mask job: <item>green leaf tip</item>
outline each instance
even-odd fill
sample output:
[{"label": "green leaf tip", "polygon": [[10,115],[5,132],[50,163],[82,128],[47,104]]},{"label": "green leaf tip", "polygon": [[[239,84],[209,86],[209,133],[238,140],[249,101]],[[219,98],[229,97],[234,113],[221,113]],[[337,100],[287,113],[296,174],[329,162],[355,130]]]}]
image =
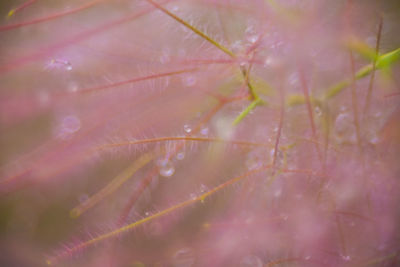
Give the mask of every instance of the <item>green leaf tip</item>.
[{"label": "green leaf tip", "polygon": [[[374,63],[369,64],[361,68],[355,75],[356,81],[367,76],[375,69],[386,69],[390,67],[393,64],[400,59],[400,48],[396,49],[378,57],[375,63],[375,68],[374,67]],[[338,83],[327,89],[327,91],[324,96],[324,99],[329,99],[337,95],[345,88],[350,84],[350,80],[345,80]]]},{"label": "green leaf tip", "polygon": [[259,105],[261,105],[265,104],[265,100],[264,102],[261,98],[257,98],[251,102],[236,118],[233,123],[233,126],[235,126],[239,124],[253,109]]}]

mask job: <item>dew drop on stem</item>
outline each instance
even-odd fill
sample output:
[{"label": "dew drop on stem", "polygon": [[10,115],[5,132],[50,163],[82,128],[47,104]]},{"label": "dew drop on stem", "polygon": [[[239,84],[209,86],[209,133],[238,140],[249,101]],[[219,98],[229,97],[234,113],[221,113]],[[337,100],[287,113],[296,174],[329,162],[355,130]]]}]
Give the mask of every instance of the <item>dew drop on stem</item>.
[{"label": "dew drop on stem", "polygon": [[249,171],[254,170],[260,168],[264,165],[268,164],[270,159],[270,157],[265,149],[258,148],[249,152],[246,157],[245,164],[245,165]]},{"label": "dew drop on stem", "polygon": [[264,62],[263,66],[266,67],[270,67],[273,63],[274,61],[272,57],[271,56],[267,56],[264,61]]},{"label": "dew drop on stem", "polygon": [[257,169],[261,167],[262,165],[262,161],[258,157],[254,156],[255,157],[251,156],[247,158],[245,164],[247,168],[249,171]]},{"label": "dew drop on stem", "polygon": [[171,9],[171,11],[175,13],[179,11],[179,6],[173,6]]},{"label": "dew drop on stem", "polygon": [[49,63],[45,66],[45,69],[49,70],[56,69],[63,69],[67,71],[71,71],[73,69],[72,65],[68,60],[58,59],[51,59]]},{"label": "dew drop on stem", "polygon": [[238,41],[233,42],[230,47],[231,51],[236,54],[239,54],[243,52],[244,48],[244,47],[241,41],[240,40],[236,40]]},{"label": "dew drop on stem", "polygon": [[162,167],[161,166],[159,171],[161,176],[166,177],[170,177],[174,174],[175,170],[172,164],[168,164],[168,165]]},{"label": "dew drop on stem", "polygon": [[341,255],[341,257],[344,261],[348,261],[347,262],[351,260],[351,257],[348,255]]},{"label": "dew drop on stem", "polygon": [[356,140],[354,125],[353,119],[351,115],[345,112],[341,112],[336,118],[335,123],[335,136],[338,143],[354,143]]},{"label": "dew drop on stem", "polygon": [[171,161],[167,159],[161,159],[157,161],[157,164],[159,168],[159,174],[164,177],[171,177],[175,172],[175,168]]},{"label": "dew drop on stem", "polygon": [[169,62],[170,62],[171,58],[170,57],[170,53],[168,49],[163,49],[162,53],[159,58],[161,64],[165,64]]},{"label": "dew drop on stem", "polygon": [[207,127],[202,127],[200,131],[201,135],[206,136],[208,136],[209,130],[209,128]]},{"label": "dew drop on stem", "polygon": [[248,69],[249,68],[249,64],[248,59],[244,58],[240,59],[239,60],[239,66],[244,69]]},{"label": "dew drop on stem", "polygon": [[185,124],[184,127],[184,131],[188,134],[190,134],[192,131],[191,127],[189,126],[191,125]]},{"label": "dew drop on stem", "polygon": [[208,187],[206,185],[202,184],[201,183],[200,189],[200,193],[204,193],[208,191]]},{"label": "dew drop on stem", "polygon": [[188,75],[190,76],[184,76],[182,79],[184,85],[188,87],[191,87],[195,85],[196,83],[196,77],[192,75]]},{"label": "dew drop on stem", "polygon": [[78,91],[78,87],[79,88],[77,83],[72,81],[69,83],[68,84],[67,91],[71,93],[74,93]]},{"label": "dew drop on stem", "polygon": [[[276,152],[275,167],[280,168],[283,166],[284,162],[284,152],[283,154],[282,150],[278,149],[277,154]],[[275,155],[275,148],[272,148],[270,151],[270,155],[271,159],[274,159]]]},{"label": "dew drop on stem", "polygon": [[316,106],[314,109],[315,113],[317,116],[321,116],[322,115],[322,111],[320,107]]},{"label": "dew drop on stem", "polygon": [[78,199],[79,199],[79,202],[82,203],[86,202],[89,198],[90,197],[86,194],[81,194]]},{"label": "dew drop on stem", "polygon": [[77,117],[73,115],[70,115],[63,118],[62,119],[60,123],[56,129],[56,136],[59,138],[63,139],[67,139],[69,138],[76,132],[81,128],[81,123],[78,117]]},{"label": "dew drop on stem", "polygon": [[65,66],[65,68],[67,71],[71,71],[73,69],[71,63],[69,62],[67,62]]},{"label": "dew drop on stem", "polygon": [[69,133],[73,133],[79,130],[81,125],[80,122],[80,120],[75,116],[74,116],[70,115],[72,116],[67,116],[63,119],[62,124],[62,126],[63,130]]},{"label": "dew drop on stem", "polygon": [[178,152],[176,155],[176,159],[179,160],[183,160],[185,157],[185,153],[183,152]]},{"label": "dew drop on stem", "polygon": [[282,194],[282,189],[277,189],[274,193],[274,197],[279,198]]},{"label": "dew drop on stem", "polygon": [[256,30],[254,26],[249,26],[245,31],[245,38],[249,43],[253,44],[257,42],[260,36],[259,35]]}]

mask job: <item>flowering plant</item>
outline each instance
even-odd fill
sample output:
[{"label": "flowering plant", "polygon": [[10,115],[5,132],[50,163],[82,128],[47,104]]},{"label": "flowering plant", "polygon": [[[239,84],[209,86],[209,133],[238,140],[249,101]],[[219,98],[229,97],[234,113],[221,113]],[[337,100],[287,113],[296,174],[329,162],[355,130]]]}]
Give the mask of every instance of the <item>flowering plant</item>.
[{"label": "flowering plant", "polygon": [[188,1],[124,0],[61,1],[54,2],[31,0],[20,3],[12,2],[3,4],[4,19],[0,26],[2,58],[0,64],[2,145],[0,223],[2,254],[0,261],[6,266],[72,265],[77,266],[394,266],[399,260],[399,241],[397,204],[399,200],[398,161],[400,146],[398,63],[400,51],[397,35],[399,20],[396,2],[353,1],[199,0]]}]

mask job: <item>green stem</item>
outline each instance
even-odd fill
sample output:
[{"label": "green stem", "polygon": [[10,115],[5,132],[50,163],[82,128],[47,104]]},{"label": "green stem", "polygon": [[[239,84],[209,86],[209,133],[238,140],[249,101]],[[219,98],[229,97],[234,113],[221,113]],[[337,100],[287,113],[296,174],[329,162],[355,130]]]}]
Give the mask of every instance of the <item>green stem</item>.
[{"label": "green stem", "polygon": [[252,111],[255,107],[259,105],[264,104],[264,101],[262,100],[263,99],[257,98],[251,102],[236,118],[233,123],[234,126],[236,126],[242,119],[248,115],[250,111]]}]

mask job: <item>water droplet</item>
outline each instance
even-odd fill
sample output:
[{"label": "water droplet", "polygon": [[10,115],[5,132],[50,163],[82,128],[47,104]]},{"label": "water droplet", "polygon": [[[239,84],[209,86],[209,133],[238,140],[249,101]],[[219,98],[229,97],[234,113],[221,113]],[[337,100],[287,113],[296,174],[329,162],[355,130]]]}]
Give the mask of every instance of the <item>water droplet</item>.
[{"label": "water droplet", "polygon": [[63,119],[62,123],[62,127],[64,131],[69,133],[73,133],[79,130],[81,126],[80,120],[75,116],[70,115],[72,116],[67,116]]},{"label": "water droplet", "polygon": [[188,134],[190,134],[192,130],[190,126],[187,124],[185,124],[184,127],[184,131]]},{"label": "water droplet", "polygon": [[[284,155],[282,151],[278,149],[276,156],[275,163],[275,167],[279,168],[283,165],[284,161]],[[275,150],[273,147],[270,151],[270,157],[273,159],[275,155]]]},{"label": "water droplet", "polygon": [[145,214],[146,217],[150,216],[151,213],[148,211],[146,211]]},{"label": "water droplet", "polygon": [[205,136],[207,136],[209,133],[209,128],[207,127],[202,127],[200,131],[201,134]]},{"label": "water droplet", "polygon": [[376,134],[378,133],[374,133],[368,132],[370,133],[367,133],[368,142],[373,145],[375,145],[379,143],[380,141],[380,139],[378,135]]},{"label": "water droplet", "polygon": [[179,7],[178,6],[174,6],[170,9],[174,12],[178,12],[179,11]]},{"label": "water droplet", "polygon": [[159,168],[159,174],[164,177],[169,177],[173,175],[175,171],[175,169],[173,165],[169,159],[167,158],[159,158],[156,163]]},{"label": "water droplet", "polygon": [[247,36],[247,40],[251,43],[256,43],[258,41],[259,37],[259,35],[257,34],[253,34],[255,35],[251,35]]},{"label": "water droplet", "polygon": [[173,165],[169,160],[168,162],[159,167],[159,174],[164,177],[170,177],[174,174],[175,170],[175,169]]},{"label": "water droplet", "polygon": [[340,113],[337,117],[335,121],[335,132],[336,140],[340,143],[354,143],[356,138],[355,135],[354,126],[352,116],[351,116],[347,113]]},{"label": "water droplet", "polygon": [[198,197],[197,196],[195,193],[191,193],[190,196],[191,199],[194,200]]},{"label": "water droplet", "polygon": [[310,257],[312,256],[308,255],[303,258],[306,260],[310,260],[312,258]]},{"label": "water droplet", "polygon": [[67,87],[68,92],[74,93],[78,91],[78,84],[75,82],[70,82],[68,85],[68,89]]},{"label": "water droplet", "polygon": [[176,267],[190,267],[194,265],[195,261],[195,255],[192,249],[188,248],[184,248],[179,250],[174,254],[173,262],[173,266]]},{"label": "water droplet", "polygon": [[165,64],[169,62],[171,60],[170,56],[169,49],[163,49],[162,53],[159,59],[161,64]]},{"label": "water droplet", "polygon": [[55,69],[64,69],[68,71],[71,71],[72,69],[72,65],[69,61],[60,59],[51,59],[49,63],[46,64],[45,69],[50,69],[48,70]]},{"label": "water droplet", "polygon": [[254,26],[249,26],[245,31],[245,37],[248,42],[253,43],[257,42],[260,36],[257,32]]},{"label": "water droplet", "polygon": [[176,159],[179,160],[183,160],[185,156],[185,153],[183,152],[178,152],[176,156]]},{"label": "water droplet", "polygon": [[274,193],[274,197],[278,198],[279,197],[282,195],[282,190],[280,189],[276,190]]},{"label": "water droplet", "polygon": [[247,154],[245,164],[248,170],[254,170],[262,167],[263,164],[268,164],[269,162],[269,157],[268,153],[266,153],[265,149],[260,149],[262,148],[253,150]]},{"label": "water droplet", "polygon": [[319,116],[323,115],[322,114],[322,111],[320,107],[316,106],[314,110],[316,115]]},{"label": "water droplet", "polygon": [[248,60],[243,58],[244,59],[239,59],[239,66],[242,68],[247,69],[249,68],[249,64]]},{"label": "water droplet", "polygon": [[208,187],[206,185],[202,184],[201,184],[200,188],[200,192],[203,193],[204,193],[208,191]]},{"label": "water droplet", "polygon": [[61,122],[57,127],[55,130],[55,134],[57,137],[65,140],[69,138],[76,132],[80,129],[81,125],[80,119],[75,116],[71,115],[64,117]]},{"label": "water droplet", "polygon": [[72,70],[72,66],[70,62],[67,62],[65,68],[67,71],[71,71]]},{"label": "water droplet", "polygon": [[244,257],[243,257],[240,262],[240,267],[262,267],[263,265],[263,263],[260,258],[254,255],[249,255]]},{"label": "water droplet", "polygon": [[185,76],[182,78],[183,82],[183,84],[189,87],[191,87],[195,85],[196,83],[196,77],[192,75],[188,75],[190,76]]},{"label": "water droplet", "polygon": [[236,40],[238,41],[233,42],[231,46],[230,47],[232,52],[236,54],[240,54],[244,49],[244,47],[241,41],[240,40]]},{"label": "water droplet", "polygon": [[272,66],[273,64],[273,58],[271,56],[267,56],[264,61],[264,62],[263,66],[266,67]]},{"label": "water droplet", "polygon": [[262,160],[257,157],[248,157],[246,160],[245,164],[248,170],[254,170],[260,168],[262,165]]},{"label": "water droplet", "polygon": [[83,194],[78,197],[80,198],[78,198],[80,203],[82,203],[86,202],[89,198],[90,197],[86,194]]},{"label": "water droplet", "polygon": [[352,258],[348,255],[341,255],[341,258],[345,261],[350,261],[351,259]]},{"label": "water droplet", "polygon": [[287,221],[289,216],[286,214],[281,214],[280,217],[285,221]]},{"label": "water droplet", "polygon": [[249,26],[245,31],[245,38],[249,43],[253,44],[259,40],[260,36],[257,32],[254,26]]},{"label": "water droplet", "polygon": [[297,84],[299,80],[297,72],[294,72],[290,74],[288,78],[288,81],[290,85],[295,85]]}]

